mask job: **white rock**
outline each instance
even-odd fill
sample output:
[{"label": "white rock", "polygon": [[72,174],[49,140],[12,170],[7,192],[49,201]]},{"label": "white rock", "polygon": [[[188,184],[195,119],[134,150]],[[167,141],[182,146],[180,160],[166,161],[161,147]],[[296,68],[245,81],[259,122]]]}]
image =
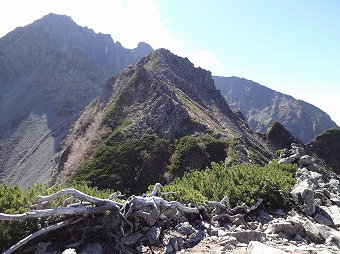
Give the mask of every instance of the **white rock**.
[{"label": "white rock", "polygon": [[333,205],[328,207],[324,206],[320,207],[331,217],[333,221],[336,226],[340,226],[340,207],[336,205]]},{"label": "white rock", "polygon": [[310,171],[310,175],[312,179],[317,181],[318,180],[322,179],[322,174],[319,173],[314,171]]},{"label": "white rock", "polygon": [[266,228],[266,233],[276,234],[281,233],[282,233],[288,236],[288,237],[292,237],[295,235],[296,231],[294,226],[292,223],[285,221],[280,221],[278,222],[273,222],[269,224],[267,230]]},{"label": "white rock", "polygon": [[248,245],[246,254],[283,254],[288,253],[288,252],[272,247],[257,241],[251,241]]},{"label": "white rock", "polygon": [[257,241],[261,241],[266,238],[266,234],[262,232],[254,230],[245,230],[247,231],[231,232],[228,234],[236,238],[238,242],[243,243],[248,243],[253,240]]},{"label": "white rock", "polygon": [[301,157],[298,162],[299,166],[303,166],[302,167],[310,165],[315,163],[315,159],[312,157],[308,155],[305,155]]},{"label": "white rock", "polygon": [[291,193],[295,202],[302,206],[304,213],[308,215],[313,215],[315,212],[315,204],[314,191],[311,189],[313,188],[311,184],[308,179],[306,179],[294,185],[292,190]]},{"label": "white rock", "polygon": [[76,250],[72,248],[70,248],[65,250],[61,253],[64,254],[77,254]]}]

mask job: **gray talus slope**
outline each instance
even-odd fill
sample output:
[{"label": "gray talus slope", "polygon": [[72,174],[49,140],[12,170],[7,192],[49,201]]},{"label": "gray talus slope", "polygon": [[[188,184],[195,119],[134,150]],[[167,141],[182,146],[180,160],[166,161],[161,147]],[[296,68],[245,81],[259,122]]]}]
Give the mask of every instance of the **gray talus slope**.
[{"label": "gray talus slope", "polygon": [[296,137],[306,143],[310,141],[317,135],[323,131],[330,128],[339,128],[324,111],[304,101],[294,99],[293,97],[275,91],[252,81],[236,77],[214,77],[215,85],[221,92],[232,109],[239,109],[243,114],[247,120],[251,128],[255,131],[264,132],[273,120],[280,122]]},{"label": "gray talus slope", "polygon": [[35,182],[47,182],[53,168],[58,161],[58,155],[61,143],[85,106],[96,97],[101,95],[107,79],[115,72],[132,63],[152,49],[145,44],[140,44],[138,48],[133,50],[125,49],[118,43],[114,43],[110,36],[95,33],[89,29],[77,26],[69,17],[51,14],[25,27],[16,29],[0,39],[0,170],[1,174],[0,179],[10,183],[16,183],[22,186],[27,186]]}]

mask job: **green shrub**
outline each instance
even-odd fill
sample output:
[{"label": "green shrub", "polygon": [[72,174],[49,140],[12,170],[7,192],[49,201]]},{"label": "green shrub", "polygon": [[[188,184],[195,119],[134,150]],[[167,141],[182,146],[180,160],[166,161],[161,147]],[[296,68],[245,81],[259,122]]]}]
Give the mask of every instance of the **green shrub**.
[{"label": "green shrub", "polygon": [[233,206],[245,203],[250,205],[254,203],[257,198],[264,198],[264,205],[270,208],[278,207],[282,207],[284,201],[280,192],[287,194],[289,189],[295,182],[294,175],[296,170],[296,166],[279,164],[275,161],[263,167],[247,164],[241,164],[229,168],[223,163],[212,163],[212,166],[203,171],[195,171],[186,173],[180,178],[176,179],[170,184],[165,186],[162,191],[176,191],[175,195],[169,198],[186,203],[202,203],[208,200],[221,200],[226,194],[229,198]]},{"label": "green shrub", "polygon": [[171,146],[170,141],[160,138],[154,135],[144,135],[139,138],[133,138],[123,141],[119,141],[112,139],[107,143],[102,145],[99,150],[95,153],[94,157],[78,168],[72,178],[72,182],[85,182],[91,186],[98,186],[100,189],[105,188],[111,188],[119,190],[128,195],[138,193],[143,193],[150,184],[163,179],[167,164],[169,163]]},{"label": "green shrub", "polygon": [[185,172],[189,170],[198,169],[204,169],[206,166],[210,166],[210,162],[219,162],[224,160],[226,156],[226,143],[211,137],[207,136],[186,136],[179,139],[176,143],[175,151],[171,158],[171,162],[169,166],[170,172],[175,176],[181,176]]}]

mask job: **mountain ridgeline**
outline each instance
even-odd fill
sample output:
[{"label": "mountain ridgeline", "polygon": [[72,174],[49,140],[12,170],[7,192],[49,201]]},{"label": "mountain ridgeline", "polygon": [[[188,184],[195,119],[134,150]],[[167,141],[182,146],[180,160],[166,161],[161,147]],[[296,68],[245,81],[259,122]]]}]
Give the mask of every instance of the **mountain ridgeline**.
[{"label": "mountain ridgeline", "polygon": [[[129,194],[144,193],[150,185],[156,182],[166,183],[190,170],[201,170],[223,160],[227,166],[243,162],[264,165],[274,158],[276,150],[287,148],[291,144],[309,141],[317,134],[330,127],[337,127],[325,113],[313,106],[243,79],[233,78],[212,77],[210,72],[194,66],[188,59],[177,56],[165,49],[152,50],[149,45],[140,42],[136,49],[127,49],[107,35],[94,33],[91,29],[78,26],[70,17],[50,14],[26,26],[18,28],[0,39],[0,181],[26,188],[36,182],[47,183],[84,183],[101,188],[111,188]],[[325,161],[327,166],[334,169],[339,163],[338,158],[331,160],[324,151],[330,141],[338,137],[337,132],[330,131],[315,140],[309,147],[311,151]],[[253,130],[263,132],[255,134]],[[337,154],[337,148],[331,152]]]},{"label": "mountain ridgeline", "polygon": [[317,135],[330,128],[340,128],[331,119],[327,114],[320,109],[308,103],[270,89],[252,81],[236,77],[214,77],[215,84],[225,98],[229,105],[234,110],[239,110],[242,112],[252,129],[257,132],[265,132],[273,120],[279,122],[297,138],[306,143],[310,142]]},{"label": "mountain ridgeline", "polygon": [[273,151],[268,148],[266,143],[263,139],[255,137],[244,120],[232,111],[220,93],[216,89],[210,72],[194,66],[188,59],[179,57],[164,49],[158,49],[142,59],[136,64],[125,68],[120,74],[109,80],[107,85],[111,90],[111,97],[106,104],[94,103],[85,110],[66,141],[64,160],[59,166],[55,176],[55,182],[63,182],[70,175],[74,175],[72,180],[85,181],[101,188],[109,187],[129,193],[142,193],[151,183],[168,181],[181,175],[186,171],[196,169],[203,169],[214,161],[219,162],[229,157],[239,161],[265,163],[272,157]]},{"label": "mountain ridgeline", "polygon": [[107,79],[128,65],[135,62],[152,51],[151,46],[141,42],[136,49],[126,49],[118,42],[114,42],[109,35],[97,34],[91,29],[78,26],[70,17],[60,15],[50,14],[26,26],[17,28],[0,39],[0,174],[0,180],[26,187],[35,182],[49,182],[52,168],[56,165],[63,140],[68,133],[70,128],[78,118],[81,112],[94,98],[102,95]]}]

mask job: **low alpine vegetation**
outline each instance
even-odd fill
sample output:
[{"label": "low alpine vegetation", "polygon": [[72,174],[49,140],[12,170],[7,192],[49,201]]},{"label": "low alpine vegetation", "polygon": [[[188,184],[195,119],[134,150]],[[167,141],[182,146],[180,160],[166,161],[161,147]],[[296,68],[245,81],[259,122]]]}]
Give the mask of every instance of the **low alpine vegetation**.
[{"label": "low alpine vegetation", "polygon": [[225,163],[212,163],[212,166],[203,171],[194,171],[185,173],[183,177],[175,179],[172,183],[164,187],[162,191],[169,192],[175,192],[169,196],[169,199],[180,201],[184,203],[189,203],[202,204],[209,200],[220,200],[227,195],[232,206],[240,205],[244,203],[251,205],[254,204],[257,198],[264,198],[264,205],[268,208],[275,208],[284,206],[284,196],[288,195],[289,188],[295,183],[294,175],[297,169],[295,165],[287,164],[283,165],[276,162],[272,162],[263,167],[255,165],[245,164],[241,164],[230,167],[226,166]]}]

